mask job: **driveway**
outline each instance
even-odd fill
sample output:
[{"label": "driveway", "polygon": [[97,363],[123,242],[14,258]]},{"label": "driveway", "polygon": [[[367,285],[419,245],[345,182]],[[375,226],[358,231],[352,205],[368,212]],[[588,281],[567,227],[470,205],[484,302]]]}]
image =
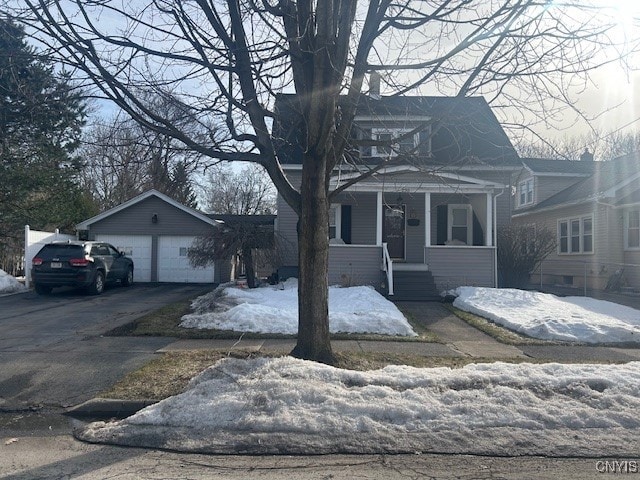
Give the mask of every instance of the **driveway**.
[{"label": "driveway", "polygon": [[0,413],[71,406],[92,398],[130,371],[138,368],[149,360],[155,351],[172,342],[171,338],[102,337],[105,332],[168,304],[184,298],[192,298],[211,289],[202,285],[164,284],[138,284],[128,288],[116,287],[108,289],[100,296],[88,296],[73,290],[63,290],[48,296],[39,296],[32,292],[16,295],[0,297]]}]

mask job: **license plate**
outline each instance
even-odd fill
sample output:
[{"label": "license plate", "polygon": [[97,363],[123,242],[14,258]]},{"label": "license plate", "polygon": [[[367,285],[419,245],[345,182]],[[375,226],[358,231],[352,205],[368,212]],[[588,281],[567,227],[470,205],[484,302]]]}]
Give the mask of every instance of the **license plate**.
[{"label": "license plate", "polygon": [[62,263],[60,262],[51,262],[51,268],[62,268]]}]

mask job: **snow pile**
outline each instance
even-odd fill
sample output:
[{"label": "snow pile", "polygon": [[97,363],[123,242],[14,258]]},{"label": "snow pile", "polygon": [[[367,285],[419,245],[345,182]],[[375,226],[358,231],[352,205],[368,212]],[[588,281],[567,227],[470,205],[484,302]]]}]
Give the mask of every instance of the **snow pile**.
[{"label": "snow pile", "polygon": [[502,289],[467,287],[460,287],[455,290],[456,299],[452,305],[458,308],[484,317],[513,330],[538,339],[593,343],[640,342],[640,311],[632,308],[609,302],[586,297],[557,297],[553,295],[536,292],[513,289]]},{"label": "snow pile", "polygon": [[461,369],[438,368],[420,369],[403,366],[391,366],[372,372],[349,371],[286,357],[277,359],[224,359],[194,378],[185,392],[149,407],[122,421],[90,424],[77,434],[82,440],[196,452],[269,454],[382,453],[422,452],[462,453],[490,455],[619,456],[635,455],[640,448],[640,362],[618,365],[504,364],[473,364]]},{"label": "snow pile", "polygon": [[9,293],[14,293],[24,291],[28,289],[22,284],[14,277],[10,275],[4,271],[0,269],[0,294]]},{"label": "snow pile", "polygon": [[[283,284],[254,289],[238,288],[227,285],[195,300],[192,305],[195,313],[183,316],[180,326],[188,328],[203,328],[263,333],[297,334],[298,325],[298,297],[297,280],[290,279]],[[404,316],[393,303],[387,300],[372,288],[365,286],[344,288],[329,287],[329,310],[330,332],[335,333],[375,333],[388,335],[417,336]]]}]

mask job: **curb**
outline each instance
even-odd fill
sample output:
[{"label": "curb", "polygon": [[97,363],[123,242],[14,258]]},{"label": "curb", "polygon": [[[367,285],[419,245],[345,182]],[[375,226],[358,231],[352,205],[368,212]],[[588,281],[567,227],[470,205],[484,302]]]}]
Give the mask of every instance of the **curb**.
[{"label": "curb", "polygon": [[77,418],[90,418],[95,419],[116,418],[123,419],[136,413],[140,410],[150,405],[157,403],[159,401],[146,399],[138,400],[125,400],[101,398],[94,398],[66,410],[63,414],[70,417]]}]

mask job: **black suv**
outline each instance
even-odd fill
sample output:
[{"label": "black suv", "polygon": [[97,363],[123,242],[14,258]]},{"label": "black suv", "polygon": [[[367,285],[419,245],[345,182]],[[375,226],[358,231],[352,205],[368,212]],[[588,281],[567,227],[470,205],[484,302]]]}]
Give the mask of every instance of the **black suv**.
[{"label": "black suv", "polygon": [[90,294],[97,295],[103,292],[105,284],[120,281],[123,286],[130,286],[133,281],[133,261],[108,243],[96,242],[67,241],[50,243],[45,245],[32,260],[32,278],[35,290],[39,294],[51,293],[52,287],[67,286],[85,288]]}]

